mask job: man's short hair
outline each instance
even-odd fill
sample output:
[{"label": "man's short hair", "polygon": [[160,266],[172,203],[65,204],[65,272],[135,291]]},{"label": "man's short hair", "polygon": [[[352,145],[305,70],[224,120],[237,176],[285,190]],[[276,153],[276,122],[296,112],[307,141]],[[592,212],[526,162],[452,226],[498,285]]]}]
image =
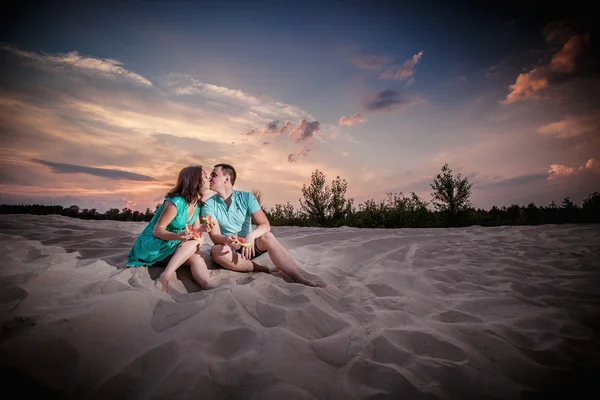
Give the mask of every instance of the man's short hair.
[{"label": "man's short hair", "polygon": [[234,167],[229,164],[227,164],[222,163],[214,166],[214,168],[220,167],[222,171],[223,174],[228,175],[233,186],[235,183],[237,175]]}]

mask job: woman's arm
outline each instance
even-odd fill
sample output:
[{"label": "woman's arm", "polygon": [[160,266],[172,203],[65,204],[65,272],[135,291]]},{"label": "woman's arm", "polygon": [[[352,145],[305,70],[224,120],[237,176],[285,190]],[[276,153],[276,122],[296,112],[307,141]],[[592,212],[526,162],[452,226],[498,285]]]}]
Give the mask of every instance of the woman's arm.
[{"label": "woman's arm", "polygon": [[173,220],[177,214],[177,208],[172,202],[166,201],[164,206],[160,217],[153,231],[154,236],[160,239],[165,240],[187,240],[191,238],[191,235],[184,230],[178,233],[175,233],[167,231],[166,228]]}]

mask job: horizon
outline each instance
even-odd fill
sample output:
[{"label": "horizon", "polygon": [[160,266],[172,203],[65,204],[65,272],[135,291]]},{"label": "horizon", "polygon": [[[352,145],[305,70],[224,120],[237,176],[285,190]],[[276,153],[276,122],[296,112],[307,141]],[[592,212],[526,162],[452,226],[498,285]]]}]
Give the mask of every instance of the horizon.
[{"label": "horizon", "polygon": [[82,208],[154,210],[183,167],[197,163],[208,169],[220,162],[232,164],[238,172],[237,190],[261,190],[266,209],[289,202],[298,210],[302,185],[310,185],[311,173],[317,169],[326,175],[328,186],[338,175],[348,182],[347,198],[354,198],[355,206],[369,199],[384,200],[387,193],[415,194],[430,202],[431,184],[445,163],[473,183],[471,199],[474,207],[488,210],[493,206],[560,204],[567,197],[577,204],[600,189],[600,83],[597,28],[583,2],[571,2],[566,9],[536,1],[449,5],[426,1],[419,4],[299,2],[174,2],[81,4],[60,1],[35,7],[14,2],[4,7],[0,17],[0,127],[1,137],[0,204],[77,205]]}]

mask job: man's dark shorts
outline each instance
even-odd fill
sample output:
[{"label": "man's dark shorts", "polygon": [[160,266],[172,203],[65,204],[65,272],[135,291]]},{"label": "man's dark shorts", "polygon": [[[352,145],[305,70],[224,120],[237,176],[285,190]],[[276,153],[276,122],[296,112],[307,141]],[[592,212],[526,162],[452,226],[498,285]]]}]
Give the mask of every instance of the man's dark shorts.
[{"label": "man's dark shorts", "polygon": [[[258,249],[256,241],[254,243],[254,249],[255,253],[252,259],[256,258],[262,255],[263,254],[267,253],[267,250],[261,251],[263,250]],[[235,251],[240,254],[241,254],[241,249],[242,251],[243,247],[241,247],[237,250]],[[212,259],[212,247],[210,253]],[[213,247],[214,249],[214,246]]]}]

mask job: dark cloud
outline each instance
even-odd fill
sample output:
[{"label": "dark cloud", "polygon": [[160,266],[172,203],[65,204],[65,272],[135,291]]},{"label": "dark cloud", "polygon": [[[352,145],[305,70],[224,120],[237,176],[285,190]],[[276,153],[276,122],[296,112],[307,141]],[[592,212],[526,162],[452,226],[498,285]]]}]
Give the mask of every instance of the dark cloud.
[{"label": "dark cloud", "polygon": [[148,176],[125,171],[108,169],[89,167],[63,163],[58,163],[37,159],[32,159],[32,161],[50,167],[53,172],[61,174],[81,173],[117,180],[151,181],[156,181],[155,179]]},{"label": "dark cloud", "polygon": [[249,131],[241,134],[246,136],[261,135],[259,134],[266,135],[277,135],[285,133],[292,130],[294,128],[294,124],[290,121],[286,121],[280,125],[280,120],[275,120],[269,122],[264,126],[260,128],[253,128]]},{"label": "dark cloud", "polygon": [[384,89],[378,93],[371,99],[366,102],[365,107],[366,111],[390,111],[409,104],[415,103],[415,99],[412,99],[405,95],[405,93],[396,90],[390,89]]},{"label": "dark cloud", "polygon": [[545,181],[548,177],[548,173],[542,173],[538,174],[532,174],[522,175],[518,176],[497,181],[477,183],[474,183],[474,188],[482,188],[511,187],[524,185],[528,185],[534,183]]},{"label": "dark cloud", "polygon": [[314,136],[314,134],[320,130],[320,125],[319,121],[308,122],[307,120],[303,119],[290,131],[290,137],[294,139],[298,142],[305,140],[310,139]]},{"label": "dark cloud", "polygon": [[301,147],[296,153],[290,154],[288,156],[288,162],[297,162],[300,157],[302,156],[306,157],[311,150],[310,148],[311,142],[309,142]]}]

